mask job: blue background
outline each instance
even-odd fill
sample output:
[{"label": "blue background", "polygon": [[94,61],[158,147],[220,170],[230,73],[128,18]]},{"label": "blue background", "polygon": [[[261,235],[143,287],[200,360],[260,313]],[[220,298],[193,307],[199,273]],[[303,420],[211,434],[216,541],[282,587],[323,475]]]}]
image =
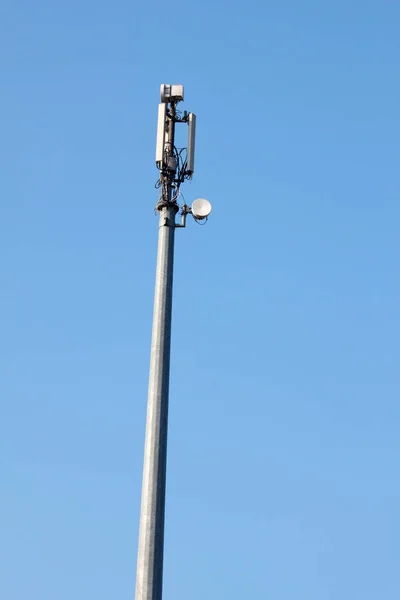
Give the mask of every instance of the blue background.
[{"label": "blue background", "polygon": [[133,599],[134,589],[157,232],[154,151],[160,82],[185,84],[185,108],[198,114],[195,179],[182,189],[187,202],[204,195],[213,202],[213,215],[204,229],[189,221],[186,231],[177,231],[169,447],[164,599],[377,600],[400,596],[399,371],[399,266],[400,6],[390,0],[246,2],[175,2],[3,0],[0,11],[1,202],[0,441],[0,597],[6,600]]}]

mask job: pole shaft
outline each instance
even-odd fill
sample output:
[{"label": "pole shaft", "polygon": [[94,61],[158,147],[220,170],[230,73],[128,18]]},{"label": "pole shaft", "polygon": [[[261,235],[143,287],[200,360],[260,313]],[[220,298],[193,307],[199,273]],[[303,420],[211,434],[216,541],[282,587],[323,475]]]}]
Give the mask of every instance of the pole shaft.
[{"label": "pole shaft", "polygon": [[[171,180],[163,175],[161,178],[166,194],[158,208],[160,214],[159,221],[158,249],[156,275],[149,383],[143,475],[136,585],[135,600],[162,600],[165,505],[167,448],[168,413],[171,333],[175,219],[178,207],[172,198]],[[168,126],[166,150],[167,155],[173,152],[174,138],[174,119],[171,118]],[[174,117],[174,107],[171,116]]]}]

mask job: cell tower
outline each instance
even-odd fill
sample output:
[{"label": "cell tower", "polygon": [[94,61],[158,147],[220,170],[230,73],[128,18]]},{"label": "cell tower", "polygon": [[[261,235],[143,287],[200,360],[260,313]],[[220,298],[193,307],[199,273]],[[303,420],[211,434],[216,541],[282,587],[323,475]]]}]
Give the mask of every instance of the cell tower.
[{"label": "cell tower", "polygon": [[[192,214],[195,220],[202,221],[207,219],[211,211],[211,204],[204,198],[196,199],[190,207],[185,204],[179,205],[180,187],[184,181],[193,177],[194,171],[196,114],[177,111],[177,104],[185,99],[183,85],[162,84],[161,89],[161,102],[158,109],[158,118],[156,152],[156,164],[160,174],[156,187],[161,190],[156,208],[159,214],[159,230],[150,367],[145,444],[136,583],[136,600],[162,600],[165,505],[167,444],[172,304],[174,249],[175,229],[185,227],[187,214]],[[180,123],[186,124],[188,128],[188,139],[187,148],[179,149],[175,147],[175,126]],[[176,215],[180,212],[182,221],[176,224]]]}]

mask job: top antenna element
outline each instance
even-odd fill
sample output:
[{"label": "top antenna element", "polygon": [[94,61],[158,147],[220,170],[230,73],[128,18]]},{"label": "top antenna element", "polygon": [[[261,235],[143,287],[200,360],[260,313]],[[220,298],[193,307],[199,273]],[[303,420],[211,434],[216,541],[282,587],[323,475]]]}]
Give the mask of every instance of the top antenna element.
[{"label": "top antenna element", "polygon": [[183,85],[179,84],[169,85],[171,84],[162,84],[160,87],[160,93],[161,103],[168,103],[172,102],[177,103],[184,100],[184,89]]}]

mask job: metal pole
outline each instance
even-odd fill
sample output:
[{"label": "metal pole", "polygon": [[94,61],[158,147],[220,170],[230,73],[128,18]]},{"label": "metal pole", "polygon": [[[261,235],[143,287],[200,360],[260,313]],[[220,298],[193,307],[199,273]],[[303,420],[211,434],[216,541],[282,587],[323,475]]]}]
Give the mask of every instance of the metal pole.
[{"label": "metal pole", "polygon": [[[174,249],[175,219],[179,207],[173,197],[172,183],[175,174],[173,170],[161,174],[162,197],[156,209],[160,212],[153,323],[150,368],[144,460],[137,571],[135,600],[162,600],[164,532],[168,414],[170,358]],[[175,105],[171,103],[165,149],[166,158],[173,157],[175,117]]]}]

